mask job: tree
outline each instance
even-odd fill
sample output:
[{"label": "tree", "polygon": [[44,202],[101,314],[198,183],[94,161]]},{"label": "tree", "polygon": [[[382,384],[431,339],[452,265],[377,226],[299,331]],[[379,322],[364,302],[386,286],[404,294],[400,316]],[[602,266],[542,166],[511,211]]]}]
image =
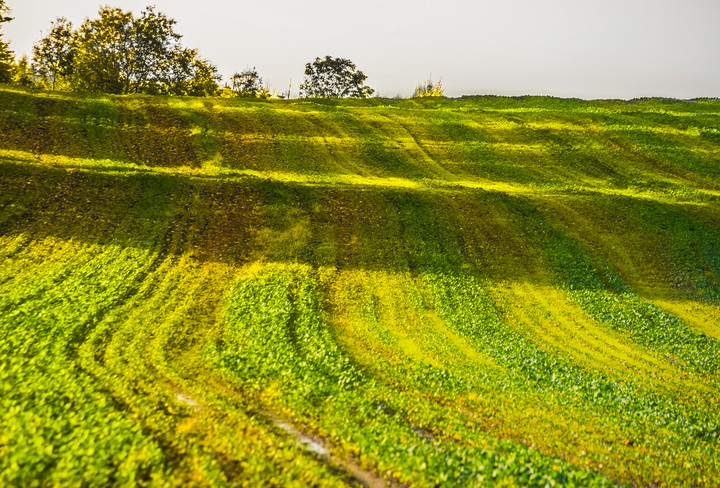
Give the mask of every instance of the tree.
[{"label": "tree", "polygon": [[254,66],[253,68],[247,68],[239,73],[235,73],[230,79],[230,88],[237,96],[246,96],[255,97],[259,95],[263,92],[262,79],[259,75],[257,70]]},{"label": "tree", "polygon": [[362,71],[357,70],[355,64],[348,59],[326,56],[325,59],[316,58],[314,62],[306,64],[303,82],[300,86],[300,96],[305,97],[338,98],[364,98],[372,95],[375,90],[363,84],[367,77]]},{"label": "tree", "polygon": [[83,90],[122,94],[132,93],[179,94],[216,93],[219,79],[216,68],[207,61],[199,57],[197,50],[184,48],[180,41],[182,36],[173,31],[176,21],[148,6],[139,17],[118,8],[102,7],[99,11],[99,18],[86,20],[75,34],[73,73],[73,88]]},{"label": "tree", "polygon": [[162,88],[161,92],[176,95],[201,96],[216,96],[219,90],[219,82],[221,78],[217,72],[217,68],[208,61],[199,56],[197,50],[184,48],[175,51],[169,74],[165,87]]},{"label": "tree", "polygon": [[126,67],[129,63],[130,51],[130,32],[133,20],[133,15],[118,8],[102,7],[99,11],[99,19],[86,19],[77,31],[76,36],[73,81],[73,87],[80,90],[97,91],[109,93],[127,93],[128,82]]},{"label": "tree", "polygon": [[99,10],[99,18],[86,20],[79,29],[77,36],[77,51],[75,85],[80,88],[111,93],[156,92],[161,89],[157,86],[168,79],[174,53],[179,47],[180,36],[173,31],[175,21],[149,7],[136,19],[132,13],[105,6]]},{"label": "tree", "polygon": [[166,83],[174,66],[178,52],[183,50],[180,41],[182,36],[174,32],[175,20],[168,17],[162,13],[155,12],[153,7],[148,7],[141,14],[130,26],[127,54],[123,60],[123,73],[126,83],[125,91],[146,92],[151,90],[151,85]]},{"label": "tree", "polygon": [[14,73],[13,82],[18,84],[22,86],[31,86],[33,83],[33,76],[29,61],[27,55],[23,55],[18,61],[15,67]]},{"label": "tree", "polygon": [[71,22],[61,17],[52,22],[50,32],[33,46],[33,70],[38,79],[54,91],[59,83],[69,82],[73,73],[74,63],[74,42],[75,36]]},{"label": "tree", "polygon": [[215,96],[219,94],[221,77],[218,73],[216,67],[209,62],[211,61],[199,57],[196,51],[191,66],[190,72],[192,77],[189,81],[187,90],[183,95],[202,97],[203,96]]},{"label": "tree", "polygon": [[2,24],[13,20],[13,18],[8,16],[10,12],[9,8],[6,5],[5,0],[0,0],[0,82],[8,82],[12,80],[13,74],[14,54],[10,49],[9,44],[3,40],[1,30]]}]

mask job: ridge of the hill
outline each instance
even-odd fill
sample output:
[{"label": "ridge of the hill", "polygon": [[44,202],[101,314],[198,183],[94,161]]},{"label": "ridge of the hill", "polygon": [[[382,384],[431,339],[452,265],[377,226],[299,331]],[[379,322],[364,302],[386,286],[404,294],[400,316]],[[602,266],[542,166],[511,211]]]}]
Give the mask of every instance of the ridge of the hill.
[{"label": "ridge of the hill", "polygon": [[0,485],[393,486],[601,486],[615,483],[643,486],[714,486],[720,474],[720,101],[581,101],[538,97],[411,100],[263,100],[90,96],[0,87]]}]

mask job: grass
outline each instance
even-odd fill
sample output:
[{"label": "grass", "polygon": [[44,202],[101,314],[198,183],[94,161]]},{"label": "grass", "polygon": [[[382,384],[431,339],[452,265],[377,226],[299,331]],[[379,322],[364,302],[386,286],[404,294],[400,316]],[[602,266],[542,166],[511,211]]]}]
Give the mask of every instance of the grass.
[{"label": "grass", "polygon": [[578,101],[538,97],[392,100],[290,101],[83,96],[0,87],[0,485],[281,486],[395,485],[400,486],[714,486],[719,475],[720,198],[720,102],[709,100]]}]

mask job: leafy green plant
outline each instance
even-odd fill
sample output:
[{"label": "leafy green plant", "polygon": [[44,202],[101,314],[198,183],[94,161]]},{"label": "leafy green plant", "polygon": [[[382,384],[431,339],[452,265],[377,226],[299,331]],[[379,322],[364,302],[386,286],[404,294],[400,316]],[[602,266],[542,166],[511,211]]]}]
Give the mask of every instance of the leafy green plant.
[{"label": "leafy green plant", "polygon": [[0,88],[0,440],[0,485],[217,486],[340,486],[356,484],[353,472],[369,480],[412,486],[514,485],[518,486],[715,485],[720,474],[718,348],[720,282],[718,182],[712,167],[718,151],[717,101],[588,101],[533,97],[482,97],[434,100],[197,98],[91,95],[31,90],[16,85]]},{"label": "leafy green plant", "polygon": [[419,83],[414,90],[412,98],[435,97],[444,97],[444,91],[441,79],[434,83],[431,77],[427,81]]}]

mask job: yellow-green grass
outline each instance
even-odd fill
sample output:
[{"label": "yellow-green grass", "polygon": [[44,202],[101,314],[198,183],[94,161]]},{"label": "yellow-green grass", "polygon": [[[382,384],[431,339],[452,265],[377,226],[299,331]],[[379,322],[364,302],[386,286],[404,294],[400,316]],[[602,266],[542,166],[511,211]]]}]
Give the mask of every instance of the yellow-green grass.
[{"label": "yellow-green grass", "polygon": [[479,486],[714,485],[720,476],[719,434],[720,400],[720,101],[648,100],[630,102],[488,97],[448,100],[271,101],[90,96],[0,88],[0,485],[284,486]]}]

